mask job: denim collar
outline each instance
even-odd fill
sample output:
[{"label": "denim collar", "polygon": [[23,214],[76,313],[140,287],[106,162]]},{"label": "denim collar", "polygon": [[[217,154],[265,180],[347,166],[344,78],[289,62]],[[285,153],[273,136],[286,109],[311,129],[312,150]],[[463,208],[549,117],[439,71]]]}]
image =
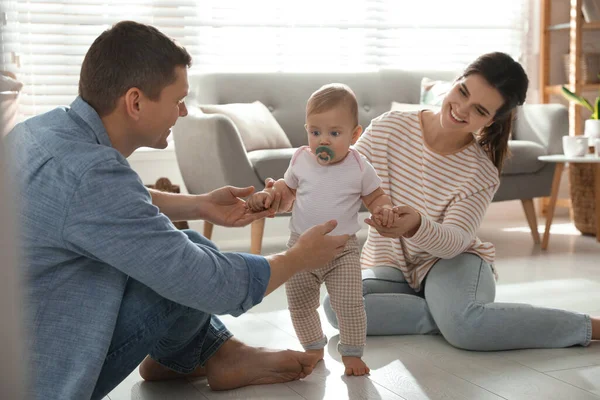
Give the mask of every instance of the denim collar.
[{"label": "denim collar", "polygon": [[112,148],[112,144],[100,117],[93,107],[79,96],[70,105],[71,110],[85,123],[86,123],[95,135],[98,143]]}]

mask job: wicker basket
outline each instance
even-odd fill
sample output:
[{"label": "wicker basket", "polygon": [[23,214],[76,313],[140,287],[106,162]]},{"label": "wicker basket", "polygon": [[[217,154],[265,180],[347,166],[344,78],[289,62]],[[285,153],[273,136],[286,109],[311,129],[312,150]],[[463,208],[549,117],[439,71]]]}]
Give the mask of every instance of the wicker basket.
[{"label": "wicker basket", "polygon": [[[581,69],[582,73],[581,78],[584,83],[596,83],[600,82],[600,78],[597,76],[600,71],[600,53],[596,52],[590,52],[582,54],[582,62]],[[564,68],[567,82],[569,81],[570,63],[570,54],[563,54],[563,60]]]},{"label": "wicker basket", "polygon": [[574,224],[577,229],[584,235],[596,235],[596,228],[595,215],[594,178],[595,164],[589,164],[569,163],[569,175],[571,202]]}]

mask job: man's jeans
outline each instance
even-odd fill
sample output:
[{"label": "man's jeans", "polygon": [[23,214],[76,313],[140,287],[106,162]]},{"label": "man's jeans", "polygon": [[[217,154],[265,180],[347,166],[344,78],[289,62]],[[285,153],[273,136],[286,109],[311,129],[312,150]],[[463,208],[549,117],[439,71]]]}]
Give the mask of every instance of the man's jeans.
[{"label": "man's jeans", "polygon": [[[130,374],[147,355],[161,364],[177,372],[190,373],[207,361],[232,334],[225,327],[217,317],[173,302],[161,296],[141,283],[130,278],[122,302],[111,344],[93,394],[92,399],[102,399]],[[191,230],[185,232],[192,241],[200,245],[215,247],[213,243],[196,232]]]}]

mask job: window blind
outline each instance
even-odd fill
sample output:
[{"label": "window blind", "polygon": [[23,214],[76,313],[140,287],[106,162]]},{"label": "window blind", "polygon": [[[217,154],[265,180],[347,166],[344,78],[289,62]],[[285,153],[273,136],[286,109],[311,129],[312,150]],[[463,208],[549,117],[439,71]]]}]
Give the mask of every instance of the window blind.
[{"label": "window blind", "polygon": [[21,100],[21,113],[26,117],[47,111],[59,105],[68,105],[76,96],[81,62],[91,43],[101,32],[120,20],[132,20],[153,25],[185,46],[194,58],[194,69],[205,71],[299,71],[306,72],[365,71],[391,68],[457,70],[462,68],[480,54],[491,51],[504,51],[521,60],[529,12],[527,0],[486,1],[476,0],[459,0],[452,2],[437,0],[408,1],[404,0],[305,0],[301,1],[259,0],[123,0],[2,0],[2,68],[15,73],[24,84]]}]

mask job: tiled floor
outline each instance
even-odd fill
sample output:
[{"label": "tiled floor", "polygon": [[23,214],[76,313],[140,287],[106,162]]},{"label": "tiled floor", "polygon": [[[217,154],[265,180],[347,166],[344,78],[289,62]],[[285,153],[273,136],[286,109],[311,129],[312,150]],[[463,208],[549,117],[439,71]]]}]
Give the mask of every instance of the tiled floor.
[{"label": "tiled floor", "polygon": [[[332,339],[326,351],[325,359],[307,379],[293,383],[252,387],[226,392],[211,392],[203,379],[162,383],[144,383],[136,370],[108,396],[112,400],[136,399],[141,400],[168,399],[178,400],[223,399],[514,399],[600,399],[600,341],[587,348],[576,347],[567,349],[531,350],[486,353],[468,352],[455,349],[438,336],[369,337],[365,358],[372,371],[369,377],[343,377],[343,368],[335,347],[337,331],[324,322],[325,333]],[[600,315],[600,245],[594,238],[581,236],[565,218],[557,220],[548,251],[542,251],[532,243],[519,207],[513,207],[510,212],[495,203],[486,217],[480,232],[481,239],[494,242],[497,248],[497,265],[500,275],[497,291],[497,300],[560,308]],[[249,344],[281,348],[300,349],[293,332],[283,291],[279,289],[248,313],[238,318],[226,317],[222,318],[235,335]],[[266,248],[266,252],[279,251],[282,245]]]}]

